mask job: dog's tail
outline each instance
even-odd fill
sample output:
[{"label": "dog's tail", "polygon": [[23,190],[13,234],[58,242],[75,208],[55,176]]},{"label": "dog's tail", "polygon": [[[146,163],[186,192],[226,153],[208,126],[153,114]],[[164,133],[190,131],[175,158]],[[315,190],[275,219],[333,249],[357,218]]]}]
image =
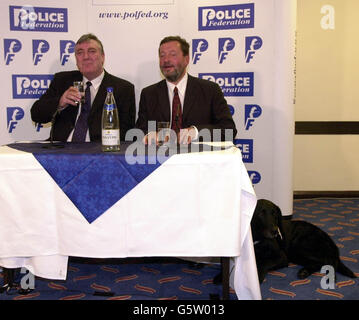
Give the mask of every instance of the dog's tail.
[{"label": "dog's tail", "polygon": [[337,266],[337,271],[343,275],[347,276],[351,278],[356,278],[356,276],[349,268],[345,266],[341,260],[339,260],[338,267]]}]

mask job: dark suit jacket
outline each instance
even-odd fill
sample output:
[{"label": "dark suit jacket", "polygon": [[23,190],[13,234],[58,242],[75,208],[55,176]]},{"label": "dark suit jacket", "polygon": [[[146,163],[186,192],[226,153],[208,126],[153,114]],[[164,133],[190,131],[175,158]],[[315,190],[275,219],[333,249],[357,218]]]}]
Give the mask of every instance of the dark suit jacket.
[{"label": "dark suit jacket", "polygon": [[[120,132],[121,140],[124,141],[126,133],[129,129],[133,128],[135,124],[135,117],[136,111],[135,100],[134,85],[127,81],[114,76],[106,72],[93,102],[88,120],[90,141],[101,141],[101,130],[102,112],[108,86],[112,86],[119,114],[120,126]],[[31,109],[31,117],[34,122],[39,123],[46,123],[51,122],[53,114],[56,112],[62,94],[72,85],[74,81],[82,81],[82,74],[78,71],[68,71],[56,73],[46,93],[37,101],[33,105]],[[66,141],[74,127],[78,110],[77,106],[70,105],[58,114],[54,123],[53,134],[54,141]]]},{"label": "dark suit jacket", "polygon": [[[232,129],[235,137],[237,131],[226,101],[220,88],[216,83],[206,80],[193,77],[188,74],[188,79],[182,114],[182,127],[185,128],[192,126],[196,126],[199,131],[205,128],[209,129],[213,134],[213,129],[221,129],[221,139],[224,139],[224,129]],[[140,129],[146,134],[148,131],[148,121],[170,121],[170,106],[166,79],[147,87],[142,90],[140,100],[138,118],[135,126]]]}]

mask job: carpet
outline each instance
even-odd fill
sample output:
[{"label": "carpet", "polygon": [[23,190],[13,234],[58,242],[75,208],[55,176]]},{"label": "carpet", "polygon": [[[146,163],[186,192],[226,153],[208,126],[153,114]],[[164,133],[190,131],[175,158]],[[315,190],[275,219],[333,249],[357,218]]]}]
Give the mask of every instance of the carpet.
[{"label": "carpet", "polygon": [[[222,292],[222,286],[213,283],[213,278],[220,272],[220,264],[211,264],[195,263],[173,258],[101,259],[70,258],[69,262],[67,279],[63,281],[35,278],[35,289],[27,295],[19,294],[18,290],[14,289],[7,293],[0,294],[0,300],[197,300],[220,299]],[[359,199],[326,199],[306,199],[294,200],[293,219],[305,220],[318,226],[330,235],[339,248],[341,258],[346,266],[359,276]],[[301,266],[292,264],[288,267],[270,272],[261,285],[262,300],[359,300],[359,280],[349,278],[337,273],[337,281],[334,289],[323,288],[322,280],[325,274],[318,272],[303,280],[299,280],[296,275]],[[230,300],[237,300],[235,292],[231,288],[230,293]],[[17,278],[19,283],[24,276],[18,269]]]}]

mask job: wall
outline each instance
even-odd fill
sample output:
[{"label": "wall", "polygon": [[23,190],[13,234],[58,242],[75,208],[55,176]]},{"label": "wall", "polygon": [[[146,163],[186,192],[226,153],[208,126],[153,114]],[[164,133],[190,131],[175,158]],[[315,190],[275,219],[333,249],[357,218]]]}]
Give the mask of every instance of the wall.
[{"label": "wall", "polygon": [[358,35],[359,23],[357,16],[359,9],[359,0],[297,0],[297,7],[296,101],[295,110],[296,132],[294,142],[294,173],[293,178],[295,191],[352,191],[359,190],[359,121],[359,97],[358,93],[359,53]]}]

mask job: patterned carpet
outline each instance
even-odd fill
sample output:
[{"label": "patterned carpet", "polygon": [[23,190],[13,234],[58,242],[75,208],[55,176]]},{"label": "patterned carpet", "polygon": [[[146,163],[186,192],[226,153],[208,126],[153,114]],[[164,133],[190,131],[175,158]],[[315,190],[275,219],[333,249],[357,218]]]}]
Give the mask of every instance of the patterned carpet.
[{"label": "patterned carpet", "polygon": [[[67,279],[63,281],[44,279],[36,277],[34,291],[27,295],[21,295],[14,289],[11,295],[3,293],[0,298],[6,300],[10,299],[19,300],[27,299],[40,300],[128,300],[207,300],[212,295],[221,296],[221,286],[213,284],[213,277],[220,272],[220,265],[197,264],[173,258],[149,258],[127,259],[96,259],[70,258]],[[19,279],[24,275],[18,274]],[[232,298],[236,298],[233,291]]]},{"label": "patterned carpet", "polygon": [[[330,235],[339,248],[341,258],[345,265],[351,269],[359,277],[359,199],[301,199],[294,201],[293,219],[300,220],[304,220],[312,223],[319,227]],[[301,266],[292,264],[287,268],[279,269],[270,273],[262,284],[261,289],[263,299],[286,300],[359,300],[359,280],[349,278],[337,273],[337,281],[334,290],[322,289],[321,281],[324,274],[316,273],[304,280],[298,280],[296,275]]]},{"label": "patterned carpet", "polygon": [[[70,258],[67,281],[57,281],[35,277],[35,289],[27,295],[21,295],[15,288],[7,293],[0,294],[0,300],[167,300],[205,300],[221,297],[222,286],[213,284],[213,278],[219,273],[220,265],[197,264],[177,259],[161,258],[121,259],[88,259]],[[339,247],[341,257],[345,264],[359,276],[359,199],[307,199],[294,201],[293,219],[299,219],[311,222],[329,233]],[[300,267],[292,264],[287,268],[274,271],[268,274],[261,286],[262,298],[266,300],[359,300],[359,279],[351,279],[338,274],[335,289],[322,289],[321,280],[324,274],[317,273],[304,280],[298,280],[296,274]],[[231,290],[229,299],[236,300],[236,294]],[[18,272],[17,277],[18,281],[25,276]]]}]

